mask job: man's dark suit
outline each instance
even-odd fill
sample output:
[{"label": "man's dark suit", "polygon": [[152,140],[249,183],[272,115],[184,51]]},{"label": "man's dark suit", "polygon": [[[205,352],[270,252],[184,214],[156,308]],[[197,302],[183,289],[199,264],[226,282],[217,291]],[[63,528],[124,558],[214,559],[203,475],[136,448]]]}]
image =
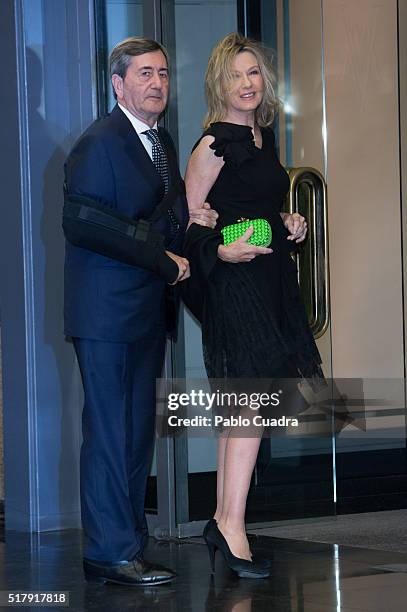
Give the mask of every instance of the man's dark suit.
[{"label": "man's dark suit", "polygon": [[[157,273],[125,264],[67,243],[65,269],[65,333],[73,338],[84,385],[85,401],[83,416],[83,444],[81,454],[81,488],[82,520],[87,539],[86,558],[109,562],[125,560],[141,554],[146,543],[147,529],[144,511],[145,488],[153,449],[155,402],[155,379],[160,376],[164,355],[166,328],[166,286],[178,277],[178,265],[163,252],[157,253],[155,264]],[[66,161],[65,172],[68,193],[89,196],[132,218],[148,218],[164,195],[164,184],[131,123],[117,105],[110,115],[93,123],[77,142]],[[153,227],[165,236],[165,248],[178,254],[187,220],[186,198],[181,193],[172,207],[182,226],[177,238],[172,238],[169,217],[165,213]],[[166,151],[170,172],[170,182],[180,179],[175,150],[168,134],[160,128],[159,133]]]}]

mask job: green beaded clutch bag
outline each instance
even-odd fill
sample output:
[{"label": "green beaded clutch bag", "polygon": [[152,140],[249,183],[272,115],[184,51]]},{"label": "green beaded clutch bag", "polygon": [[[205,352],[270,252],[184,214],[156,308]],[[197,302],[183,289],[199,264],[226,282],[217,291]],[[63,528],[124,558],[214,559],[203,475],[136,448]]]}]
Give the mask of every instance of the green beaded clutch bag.
[{"label": "green beaded clutch bag", "polygon": [[270,225],[266,219],[261,218],[252,220],[243,219],[234,224],[228,225],[221,230],[224,238],[224,245],[227,245],[241,237],[248,228],[252,225],[254,229],[253,233],[249,238],[248,243],[256,246],[267,247],[271,244],[272,238],[272,230]]}]

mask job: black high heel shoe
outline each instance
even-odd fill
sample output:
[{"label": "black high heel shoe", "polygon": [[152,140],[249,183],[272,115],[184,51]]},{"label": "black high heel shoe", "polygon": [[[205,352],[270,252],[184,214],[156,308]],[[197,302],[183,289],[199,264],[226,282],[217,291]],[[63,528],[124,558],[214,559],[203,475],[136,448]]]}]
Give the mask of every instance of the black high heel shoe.
[{"label": "black high heel shoe", "polygon": [[[252,557],[252,562],[253,562],[258,566],[264,569],[270,569],[272,566],[272,561],[270,558],[261,556],[261,557],[254,555]],[[206,541],[206,535],[209,528],[210,530],[211,525],[213,524],[217,525],[217,523],[215,519],[214,518],[210,518],[204,528],[203,533],[203,537]]]},{"label": "black high heel shoe", "polygon": [[226,540],[220,531],[215,520],[211,519],[205,527],[203,536],[207,545],[212,573],[215,571],[215,554],[218,549],[220,550],[228,567],[235,572],[240,578],[266,578],[270,576],[270,570],[262,564],[247,560],[234,556],[231,552]]},{"label": "black high heel shoe", "polygon": [[210,518],[204,528],[203,533],[203,537],[205,540],[206,542],[206,536],[208,531],[214,523],[215,526],[217,523],[215,519],[214,518]]}]

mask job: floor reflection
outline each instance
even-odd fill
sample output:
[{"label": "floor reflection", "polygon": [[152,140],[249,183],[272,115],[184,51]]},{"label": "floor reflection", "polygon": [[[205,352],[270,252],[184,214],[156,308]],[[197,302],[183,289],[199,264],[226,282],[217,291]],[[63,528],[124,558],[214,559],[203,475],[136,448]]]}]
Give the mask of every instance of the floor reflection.
[{"label": "floor reflection", "polygon": [[191,611],[254,612],[264,611],[289,612],[322,612],[355,610],[376,612],[404,610],[407,596],[407,554],[274,538],[263,536],[250,536],[252,548],[256,553],[273,557],[272,577],[265,580],[238,579],[224,564],[219,555],[215,576],[210,575],[206,546],[201,538],[170,542],[150,540],[145,557],[175,568],[178,573],[178,579],[173,583],[153,588],[89,585],[83,579],[81,564],[82,537],[80,531],[71,530],[60,532],[49,532],[34,536],[7,532],[5,543],[0,544],[1,590],[10,591],[70,591],[70,611],[105,610],[113,611],[122,610],[169,612],[181,610]]}]

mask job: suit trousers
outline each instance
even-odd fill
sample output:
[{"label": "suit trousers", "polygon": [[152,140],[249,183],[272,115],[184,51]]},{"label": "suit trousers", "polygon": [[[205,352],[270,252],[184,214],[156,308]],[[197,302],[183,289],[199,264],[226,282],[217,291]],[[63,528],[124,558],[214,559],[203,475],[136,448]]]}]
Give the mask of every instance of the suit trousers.
[{"label": "suit trousers", "polygon": [[165,345],[165,326],[158,325],[153,334],[131,343],[109,342],[77,338],[73,339],[84,387],[84,405],[82,419],[83,440],[80,461],[80,478],[82,523],[86,538],[85,557],[91,559],[112,563],[141,556],[147,541],[148,531],[144,509],[146,488],[153,453],[156,403],[156,378],[160,377],[163,364]]}]

